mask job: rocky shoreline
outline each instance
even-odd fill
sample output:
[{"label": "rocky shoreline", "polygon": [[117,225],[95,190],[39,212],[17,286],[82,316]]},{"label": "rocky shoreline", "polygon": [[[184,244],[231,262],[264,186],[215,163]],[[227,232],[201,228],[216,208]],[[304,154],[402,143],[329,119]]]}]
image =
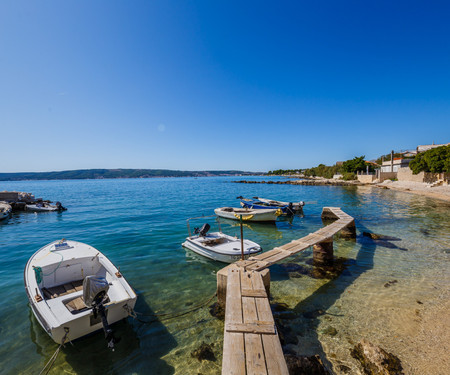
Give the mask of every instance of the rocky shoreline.
[{"label": "rocky shoreline", "polygon": [[430,185],[425,183],[405,181],[395,181],[387,180],[382,183],[362,183],[356,180],[346,181],[342,180],[319,178],[307,178],[309,179],[278,181],[265,181],[241,180],[231,181],[234,183],[257,184],[281,184],[311,186],[371,186],[384,189],[389,189],[428,197],[448,201],[450,201],[450,186],[442,186],[430,187]]},{"label": "rocky shoreline", "polygon": [[243,180],[231,181],[234,183],[257,184],[279,184],[300,185],[323,186],[329,185],[332,186],[346,186],[369,185],[354,180],[348,181],[332,179],[303,179],[301,180],[275,181],[268,181],[262,180],[264,181]]}]

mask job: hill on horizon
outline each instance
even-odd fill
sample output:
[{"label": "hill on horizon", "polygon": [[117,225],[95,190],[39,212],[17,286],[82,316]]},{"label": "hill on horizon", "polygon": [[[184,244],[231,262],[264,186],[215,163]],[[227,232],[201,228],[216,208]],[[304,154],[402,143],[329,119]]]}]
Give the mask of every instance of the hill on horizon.
[{"label": "hill on horizon", "polygon": [[256,175],[261,173],[253,172],[249,172],[233,170],[219,171],[188,171],[157,169],[82,169],[80,170],[57,171],[49,172],[26,172],[0,173],[0,181],[13,181],[36,180],[53,180],[76,179],[103,179],[126,178],[146,178],[169,177],[197,177],[220,176],[249,175]]}]

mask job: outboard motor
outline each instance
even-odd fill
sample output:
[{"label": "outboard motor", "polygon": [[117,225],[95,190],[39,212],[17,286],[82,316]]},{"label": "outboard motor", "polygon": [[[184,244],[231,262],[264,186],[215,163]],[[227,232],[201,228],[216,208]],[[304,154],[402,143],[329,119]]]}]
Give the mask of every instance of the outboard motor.
[{"label": "outboard motor", "polygon": [[207,223],[206,223],[200,228],[199,232],[199,236],[202,237],[204,237],[206,235],[210,228],[210,225]]},{"label": "outboard motor", "polygon": [[293,203],[291,202],[289,202],[288,206],[286,208],[287,213],[291,215],[294,215],[295,214],[295,210],[293,206]]},{"label": "outboard motor", "polygon": [[116,339],[111,328],[109,327],[106,315],[106,311],[103,304],[107,297],[107,293],[109,289],[109,284],[104,277],[98,277],[94,275],[86,277],[83,281],[83,299],[86,306],[93,308],[93,313],[95,320],[99,314],[100,315],[102,322],[106,340],[110,349],[114,352],[114,345],[120,341],[120,339]]},{"label": "outboard motor", "polygon": [[63,211],[67,210],[66,208],[62,206],[61,202],[57,201],[59,202],[55,202],[57,203],[55,204],[58,210],[59,211]]}]

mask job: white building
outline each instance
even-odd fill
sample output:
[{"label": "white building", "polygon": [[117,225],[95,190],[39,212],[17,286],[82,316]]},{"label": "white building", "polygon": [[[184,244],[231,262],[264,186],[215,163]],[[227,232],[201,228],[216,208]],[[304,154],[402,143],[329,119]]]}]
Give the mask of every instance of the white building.
[{"label": "white building", "polygon": [[411,160],[412,159],[394,158],[393,161],[384,161],[381,167],[381,172],[397,172],[399,168],[401,168],[408,167]]},{"label": "white building", "polygon": [[424,152],[431,149],[443,146],[447,146],[450,145],[450,143],[445,144],[441,144],[435,145],[434,143],[431,145],[421,145],[417,146],[417,152]]}]

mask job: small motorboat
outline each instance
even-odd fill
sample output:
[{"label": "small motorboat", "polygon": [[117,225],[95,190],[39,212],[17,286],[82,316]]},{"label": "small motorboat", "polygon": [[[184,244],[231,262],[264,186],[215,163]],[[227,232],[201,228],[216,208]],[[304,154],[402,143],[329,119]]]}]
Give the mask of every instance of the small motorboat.
[{"label": "small motorboat", "polygon": [[245,207],[254,209],[258,209],[277,208],[281,209],[284,215],[290,215],[299,214],[303,213],[303,206],[306,204],[302,201],[293,203],[294,202],[286,202],[268,199],[256,197],[253,197],[253,199],[248,199],[241,196],[237,197],[240,201],[241,207]]},{"label": "small motorboat", "polygon": [[282,210],[278,208],[255,209],[245,208],[222,207],[214,210],[215,214],[220,217],[227,218],[225,219],[240,220],[241,215],[243,221],[264,222],[272,222],[276,221],[278,216],[282,215]]},{"label": "small motorboat", "polygon": [[[222,231],[209,233],[210,225],[206,223],[200,229],[196,228],[193,236],[189,235],[186,239],[182,246],[198,254],[213,260],[219,261],[225,263],[232,263],[242,258],[241,245],[241,241],[239,238],[231,236],[221,232]],[[245,238],[243,241],[244,251],[244,258],[246,259],[251,256],[262,252],[262,248],[256,243]]]},{"label": "small motorboat", "polygon": [[84,243],[63,240],[53,242],[40,249],[28,260],[24,272],[24,281],[26,291],[32,311],[39,323],[55,342],[59,344],[82,337],[103,328],[108,345],[112,350],[117,341],[109,325],[127,317],[134,306],[137,298],[136,294],[116,267],[98,250]]},{"label": "small motorboat", "polygon": [[59,211],[63,211],[67,210],[60,202],[56,202],[55,206],[50,204],[51,203],[43,202],[36,202],[38,203],[31,204],[27,204],[25,205],[25,209],[26,211],[35,212],[44,212]]},{"label": "small motorboat", "polygon": [[0,220],[2,220],[10,217],[12,211],[12,207],[8,204],[4,202],[0,202]]}]

